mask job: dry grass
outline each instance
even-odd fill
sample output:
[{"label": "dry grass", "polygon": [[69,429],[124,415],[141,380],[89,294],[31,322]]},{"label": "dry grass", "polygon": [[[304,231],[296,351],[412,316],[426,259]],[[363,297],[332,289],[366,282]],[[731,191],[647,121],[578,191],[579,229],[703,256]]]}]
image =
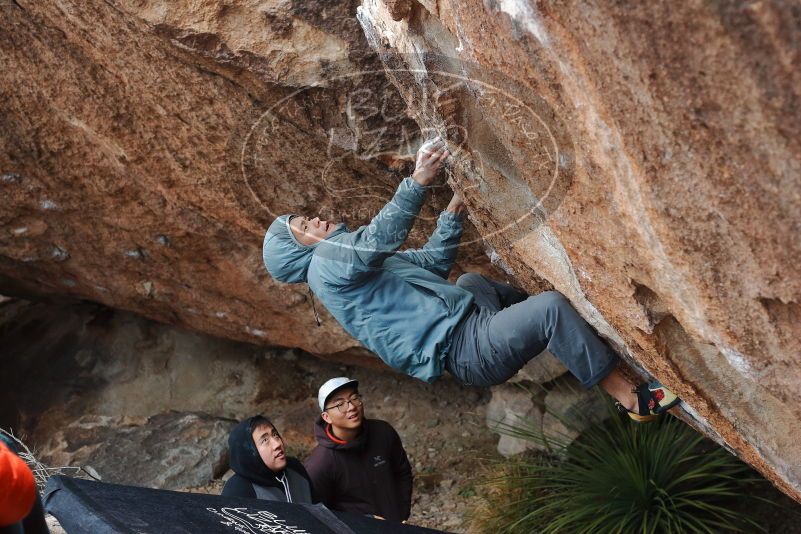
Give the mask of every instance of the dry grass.
[{"label": "dry grass", "polygon": [[101,478],[95,470],[88,466],[83,466],[73,467],[69,466],[57,467],[50,467],[39,461],[35,452],[28,447],[21,437],[17,437],[12,430],[8,430],[0,428],[0,433],[7,437],[16,444],[19,456],[30,468],[34,475],[39,492],[43,492],[49,478],[56,475],[64,475],[79,478],[94,480],[100,480]]}]

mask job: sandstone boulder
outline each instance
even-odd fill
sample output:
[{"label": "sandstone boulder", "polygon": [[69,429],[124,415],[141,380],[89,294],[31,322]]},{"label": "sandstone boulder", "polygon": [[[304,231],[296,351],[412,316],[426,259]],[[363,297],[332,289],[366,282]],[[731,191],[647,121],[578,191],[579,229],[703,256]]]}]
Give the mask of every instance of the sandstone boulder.
[{"label": "sandstone boulder", "polygon": [[[390,197],[400,179],[409,171],[422,134],[370,49],[355,18],[357,2],[349,1],[322,6],[280,0],[261,2],[72,1],[53,3],[22,0],[3,5],[4,30],[0,38],[2,112],[0,119],[0,217],[0,294],[32,297],[57,296],[91,300],[170,323],[229,338],[261,344],[299,347],[317,354],[355,356],[368,364],[372,358],[322,309],[322,325],[317,328],[306,286],[275,284],[263,268],[260,242],[273,216],[289,212],[316,215],[356,227],[369,221]],[[440,184],[409,241],[419,247],[434,227],[435,214],[449,201],[447,185]],[[473,245],[462,251],[454,276],[464,269],[492,272],[472,226],[467,233]]]},{"label": "sandstone boulder", "polygon": [[51,438],[52,450],[43,450],[40,455],[51,466],[89,466],[107,482],[167,489],[176,489],[207,484],[224,473],[228,467],[227,436],[236,421],[192,413],[168,412],[146,418],[139,418],[87,415],[58,430]]},{"label": "sandstone boulder", "polygon": [[[305,288],[275,285],[262,269],[259,248],[263,229],[277,212],[312,211],[356,225],[368,221],[410,166],[410,156],[422,137],[439,132],[455,147],[448,178],[465,195],[476,230],[469,230],[459,268],[488,269],[480,241],[485,240],[517,283],[532,293],[552,283],[640,374],[655,375],[685,399],[684,418],[752,464],[789,494],[801,499],[801,411],[793,396],[801,381],[801,196],[801,106],[797,8],[791,2],[706,4],[432,0],[327,4],[281,2],[64,1],[53,3],[16,0],[3,6],[0,149],[0,293],[37,296],[54,295],[97,301],[163,321],[235,339],[302,348],[323,355],[369,357],[324,313],[322,327],[316,328]],[[410,242],[420,244],[448,193],[442,183]]]},{"label": "sandstone boulder", "polygon": [[512,428],[531,427],[535,432],[539,432],[543,416],[541,407],[535,403],[532,392],[518,385],[509,384],[492,387],[492,398],[487,408],[486,419],[488,428],[501,434],[496,448],[499,453],[507,457],[516,455],[530,449],[535,449],[541,443],[523,439],[514,435]]},{"label": "sandstone boulder", "polygon": [[452,184],[465,192],[473,223],[527,291],[540,276],[566,295],[585,318],[640,371],[656,376],[686,400],[685,418],[735,451],[795,498],[801,498],[801,411],[793,396],[801,383],[801,242],[798,238],[801,218],[801,110],[798,9],[790,2],[713,4],[497,1],[457,0],[414,2],[406,16],[381,0],[365,0],[358,12],[359,23],[422,128],[439,132],[459,149],[450,167]]}]

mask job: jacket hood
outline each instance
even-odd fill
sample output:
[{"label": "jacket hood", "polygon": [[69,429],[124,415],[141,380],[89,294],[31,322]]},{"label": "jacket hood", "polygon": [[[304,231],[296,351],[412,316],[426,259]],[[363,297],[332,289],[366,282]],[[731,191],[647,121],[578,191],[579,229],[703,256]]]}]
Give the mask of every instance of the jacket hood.
[{"label": "jacket hood", "polygon": [[319,416],[314,426],[314,433],[319,445],[323,447],[336,450],[359,449],[364,447],[367,441],[367,437],[369,428],[369,419],[363,418],[362,431],[353,441],[343,442],[335,438],[329,424],[322,419],[323,418]]},{"label": "jacket hood", "polygon": [[[306,282],[309,265],[315,250],[319,242],[312,245],[303,245],[295,237],[289,228],[289,221],[296,215],[288,214],[277,217],[269,227],[265,235],[263,243],[263,261],[268,271],[273,278],[281,282],[290,283]],[[334,236],[348,231],[344,224],[339,224],[338,228],[326,237],[326,240]]]},{"label": "jacket hood", "polygon": [[[283,489],[282,484],[275,478],[282,475],[283,471],[275,473],[266,466],[260,456],[252,437],[254,416],[237,424],[232,430],[228,438],[230,461],[230,467],[235,473],[261,485],[277,487]],[[293,468],[297,462],[296,459],[287,457],[287,467]]]},{"label": "jacket hood", "polygon": [[293,235],[289,228],[289,222],[293,215],[282,215],[275,219],[266,232],[263,243],[263,261],[268,271],[273,278],[281,282],[290,283],[306,282],[308,269],[315,248],[317,244],[308,246],[302,245]]}]

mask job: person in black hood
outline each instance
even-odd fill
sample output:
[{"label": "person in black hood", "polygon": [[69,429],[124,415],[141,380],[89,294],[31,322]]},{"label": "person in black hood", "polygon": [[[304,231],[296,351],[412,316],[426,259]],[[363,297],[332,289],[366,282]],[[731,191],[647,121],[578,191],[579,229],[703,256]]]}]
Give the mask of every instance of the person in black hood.
[{"label": "person in black hood", "polygon": [[317,503],[310,479],[304,467],[297,459],[286,456],[283,440],[272,422],[260,414],[240,422],[230,433],[229,440],[230,465],[235,474],[226,483],[222,491],[222,496],[235,496],[296,503]]},{"label": "person in black hood", "polygon": [[413,480],[412,469],[397,432],[385,421],[365,418],[363,402],[358,390],[358,381],[343,377],[328,380],[319,390],[318,398],[321,414],[314,427],[318,445],[306,460],[305,465],[321,501],[330,509],[377,516],[386,520],[405,521],[410,517]]}]

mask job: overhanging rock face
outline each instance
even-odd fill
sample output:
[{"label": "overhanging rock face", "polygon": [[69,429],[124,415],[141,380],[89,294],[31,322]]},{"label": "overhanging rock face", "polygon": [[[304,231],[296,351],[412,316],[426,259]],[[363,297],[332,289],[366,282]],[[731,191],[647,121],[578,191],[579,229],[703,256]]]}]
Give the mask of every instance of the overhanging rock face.
[{"label": "overhanging rock face", "polygon": [[[472,220],[457,270],[488,270],[482,236],[522,286],[533,292],[547,279],[629,360],[675,389],[687,402],[689,419],[730,447],[795,498],[801,498],[801,411],[794,395],[801,383],[801,87],[799,17],[793,6],[784,2],[715,5],[564,3],[554,6],[523,0],[364,1],[357,15],[358,2],[218,2],[100,0],[47,2],[17,0],[2,6],[0,148],[0,294],[51,295],[87,299],[229,338],[301,348],[319,354],[353,353],[359,347],[325,314],[317,329],[305,288],[273,284],[261,265],[261,237],[275,214],[296,211],[361,225],[382,205],[411,164],[411,155],[421,138],[437,131],[457,146],[448,179],[465,193]],[[410,241],[419,245],[448,198],[445,190],[435,193]]]},{"label": "overhanging rock face", "polygon": [[[389,198],[405,172],[410,172],[413,155],[377,143],[371,155],[345,134],[353,129],[372,130],[387,123],[382,116],[365,117],[358,123],[349,123],[349,108],[373,106],[396,118],[384,139],[406,139],[413,149],[421,135],[394,88],[378,102],[361,95],[381,78],[347,76],[353,72],[383,72],[355,19],[355,1],[324,6],[279,2],[37,1],[4,2],[0,50],[2,110],[0,117],[0,294],[65,296],[96,301],[170,323],[253,343],[299,347],[318,354],[359,353],[360,347],[321,309],[322,326],[317,327],[306,287],[274,284],[263,267],[260,248],[265,229],[276,214],[291,212],[346,222],[351,228],[367,222]],[[448,203],[447,195],[437,194],[410,239],[419,246],[433,228],[436,211]],[[459,269],[491,270],[482,245],[476,244],[461,254]],[[358,157],[340,147],[349,143],[360,149]],[[376,360],[362,349],[361,363]],[[473,242],[479,237],[472,227],[467,232]]]},{"label": "overhanging rock face", "polygon": [[801,498],[801,411],[794,395],[801,385],[801,98],[801,31],[797,9],[786,2],[718,5],[567,3],[553,5],[525,0],[389,2],[364,0],[357,17],[422,129],[437,130],[461,147],[452,164],[452,181],[465,192],[473,222],[524,287],[536,272],[569,297],[582,314],[630,360],[659,378],[687,400],[687,416],[708,433],[720,439],[796,499]]}]

